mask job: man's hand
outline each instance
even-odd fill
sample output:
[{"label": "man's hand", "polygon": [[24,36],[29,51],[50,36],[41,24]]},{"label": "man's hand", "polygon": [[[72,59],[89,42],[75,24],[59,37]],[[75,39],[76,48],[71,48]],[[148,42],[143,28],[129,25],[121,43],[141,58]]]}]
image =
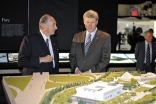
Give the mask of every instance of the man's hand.
[{"label": "man's hand", "polygon": [[90,73],[90,71],[85,71],[87,72],[82,72],[85,73]]},{"label": "man's hand", "polygon": [[40,63],[44,63],[51,62],[53,61],[53,57],[49,55],[48,55],[44,57],[40,57]]},{"label": "man's hand", "polygon": [[82,73],[78,68],[75,73],[76,74],[81,74]]}]

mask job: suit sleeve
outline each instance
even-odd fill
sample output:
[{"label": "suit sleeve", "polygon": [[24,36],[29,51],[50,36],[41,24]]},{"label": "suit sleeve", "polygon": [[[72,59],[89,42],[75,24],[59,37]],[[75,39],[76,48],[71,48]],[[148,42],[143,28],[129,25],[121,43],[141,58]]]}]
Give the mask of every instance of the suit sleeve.
[{"label": "suit sleeve", "polygon": [[97,72],[106,71],[106,67],[108,66],[110,60],[111,46],[111,36],[108,36],[105,41],[103,45],[102,51],[102,55],[101,59],[96,65],[91,68],[92,73],[93,72]]},{"label": "suit sleeve", "polygon": [[31,52],[31,48],[32,48],[31,44],[32,44],[29,38],[27,36],[25,37],[24,38],[21,44],[18,56],[18,65],[22,67],[31,68],[35,68],[39,67],[39,62],[40,64],[39,60],[39,57],[32,57]]},{"label": "suit sleeve", "polygon": [[152,44],[154,45],[154,50],[153,48],[154,52],[154,54],[153,52],[154,56],[154,61],[156,58],[156,43]]},{"label": "suit sleeve", "polygon": [[139,44],[137,42],[135,49],[135,59],[137,60],[138,59],[139,51]]},{"label": "suit sleeve", "polygon": [[56,66],[55,66],[58,70],[59,66],[59,51],[58,53],[59,49],[58,41],[59,40],[55,39],[56,49],[55,54],[56,52],[55,60],[56,58],[55,62]]},{"label": "suit sleeve", "polygon": [[70,51],[69,55],[70,65],[72,70],[74,71],[76,68],[77,67],[78,67],[77,63],[76,54],[76,45],[77,45],[75,41],[74,43],[74,38],[73,40]]}]

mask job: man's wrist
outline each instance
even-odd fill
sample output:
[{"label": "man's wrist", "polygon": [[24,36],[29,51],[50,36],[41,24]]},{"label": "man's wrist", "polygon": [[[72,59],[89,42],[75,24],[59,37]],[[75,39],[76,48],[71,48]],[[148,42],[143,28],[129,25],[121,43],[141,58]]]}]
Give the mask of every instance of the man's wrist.
[{"label": "man's wrist", "polygon": [[92,73],[91,69],[89,69],[89,72]]},{"label": "man's wrist", "polygon": [[79,68],[77,66],[75,69],[75,74],[78,69],[79,71]]},{"label": "man's wrist", "polygon": [[44,60],[44,57],[39,57],[39,61],[41,64]]}]

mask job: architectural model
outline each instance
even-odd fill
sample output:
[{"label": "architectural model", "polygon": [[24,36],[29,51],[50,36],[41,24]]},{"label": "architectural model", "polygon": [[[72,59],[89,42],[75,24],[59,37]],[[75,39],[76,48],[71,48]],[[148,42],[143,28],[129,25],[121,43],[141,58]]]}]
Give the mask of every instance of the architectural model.
[{"label": "architectural model", "polygon": [[[118,104],[122,102],[126,104],[132,100],[133,102],[138,103],[139,99],[144,100],[144,95],[146,99],[147,98],[149,97],[151,99],[148,99],[148,103],[152,103],[155,104],[155,100],[156,86],[155,87],[156,81],[156,74],[152,73],[142,74],[137,74],[139,73],[135,74],[140,76],[134,76],[133,72],[112,72],[102,73],[80,74],[65,74],[49,75],[49,73],[44,72],[46,73],[39,74],[41,73],[35,73],[31,76],[3,76],[3,80],[4,92],[6,92],[7,97],[9,101],[8,103],[15,104],[70,104],[76,104],[80,103],[85,104],[95,104],[99,102],[100,102],[108,104],[112,103]],[[132,94],[136,96],[131,96]],[[86,103],[82,103],[83,102],[87,102]]]},{"label": "architectural model", "polygon": [[120,79],[124,81],[130,81],[132,77],[133,78],[136,79],[138,81],[148,81],[156,78],[156,74],[149,72],[147,74],[143,74],[140,76],[134,76],[129,73],[130,72],[125,72],[122,76],[117,78],[118,79]]},{"label": "architectural model", "polygon": [[76,88],[77,94],[75,95],[74,96],[83,98],[95,100],[99,101],[103,101],[108,100],[116,96],[120,95],[123,91],[123,85],[121,84],[117,84],[114,82],[105,82],[97,81],[99,82],[95,82],[89,85],[87,85],[80,87]]},{"label": "architectural model", "polygon": [[[34,73],[33,76],[30,81],[27,85],[25,89],[22,91],[19,89],[15,87],[15,88],[12,86],[8,85],[7,84],[3,78],[3,83],[5,87],[8,90],[6,90],[8,94],[8,96],[11,102],[11,104],[39,104],[40,100],[41,100],[43,95],[47,92],[45,89],[45,83],[49,78],[49,73],[43,73],[41,76],[40,73]],[[14,88],[18,93],[16,98],[14,100],[14,98],[11,93],[9,89],[11,88]]]}]

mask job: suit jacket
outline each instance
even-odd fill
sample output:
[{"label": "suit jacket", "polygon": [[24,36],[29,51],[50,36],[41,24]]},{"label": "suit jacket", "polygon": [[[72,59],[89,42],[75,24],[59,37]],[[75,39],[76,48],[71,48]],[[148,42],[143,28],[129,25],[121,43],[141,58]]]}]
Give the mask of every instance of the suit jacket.
[{"label": "suit jacket", "polygon": [[[145,54],[145,41],[141,41],[143,42],[140,42],[136,44],[135,53],[135,59],[137,60],[136,67],[137,71],[138,69],[142,71],[143,71],[144,59],[146,55]],[[156,51],[156,44],[152,42],[152,64],[151,62],[152,66],[152,72],[154,72],[155,66]]]},{"label": "suit jacket", "polygon": [[47,55],[50,55],[50,52],[40,32],[35,33],[30,35],[28,35],[24,37],[22,42],[20,48],[18,56],[18,65],[22,67],[23,67],[23,74],[26,75],[32,75],[34,71],[35,72],[41,72],[39,73],[45,72],[49,72],[50,74],[54,74],[58,73],[59,63],[59,55],[57,41],[53,36],[50,36],[51,41],[53,49],[54,55],[55,64],[55,68],[53,68],[53,64],[52,62],[46,63],[40,63],[39,57],[43,57]]},{"label": "suit jacket", "polygon": [[93,72],[99,72],[106,71],[106,67],[108,66],[110,60],[111,46],[111,36],[105,32],[98,30],[97,31],[91,43],[88,51],[87,52],[85,56],[84,51],[84,47],[85,41],[86,31],[80,32],[76,34],[75,35],[73,39],[72,45],[71,47],[69,56],[71,68],[72,68],[74,71],[77,66],[82,72],[83,72],[91,70]]}]

